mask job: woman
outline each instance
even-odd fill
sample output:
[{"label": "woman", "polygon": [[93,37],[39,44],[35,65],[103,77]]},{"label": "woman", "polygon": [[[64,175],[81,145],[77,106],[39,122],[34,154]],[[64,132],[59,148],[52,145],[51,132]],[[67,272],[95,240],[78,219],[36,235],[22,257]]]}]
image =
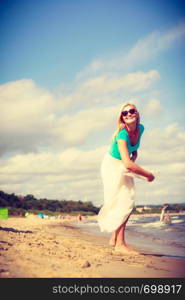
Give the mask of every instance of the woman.
[{"label": "woman", "polygon": [[137,174],[145,177],[150,182],[154,180],[154,175],[150,172],[142,168],[135,163],[137,156],[137,150],[140,144],[140,139],[144,130],[144,126],[140,122],[139,112],[138,112],[134,104],[125,104],[122,109],[118,121],[118,128],[113,137],[112,143],[108,153],[104,157],[101,167],[101,173],[103,181],[104,191],[104,203],[98,215],[98,221],[101,231],[105,231],[112,232],[112,236],[109,243],[112,247],[113,245],[117,251],[129,254],[139,254],[136,251],[128,247],[125,241],[125,236],[124,236],[126,224],[127,223],[134,206],[134,183],[133,176],[129,175]]}]

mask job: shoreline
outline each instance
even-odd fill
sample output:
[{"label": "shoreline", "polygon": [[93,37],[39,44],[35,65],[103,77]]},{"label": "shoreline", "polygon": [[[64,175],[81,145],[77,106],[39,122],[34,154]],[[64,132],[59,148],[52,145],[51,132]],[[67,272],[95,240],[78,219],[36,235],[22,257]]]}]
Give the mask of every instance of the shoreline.
[{"label": "shoreline", "polygon": [[121,254],[115,251],[107,245],[108,238],[85,233],[80,229],[72,225],[70,221],[56,219],[52,220],[39,219],[38,217],[26,218],[18,218],[12,217],[7,220],[0,220],[0,231],[1,235],[0,242],[0,277],[3,278],[171,278],[184,278],[185,274],[185,260],[180,258],[168,257],[161,256],[157,254],[152,254],[146,250],[142,255],[134,256]]},{"label": "shoreline", "polygon": [[[168,238],[160,235],[162,232],[157,231],[157,235],[152,233],[152,227],[148,230],[147,222],[143,223],[144,227],[140,223],[140,217],[131,216],[130,219],[139,222],[134,225],[128,222],[128,224],[125,232],[126,240],[129,246],[135,249],[141,253],[145,252],[163,257],[172,257],[185,260],[185,246],[183,242],[183,246],[180,240],[173,241],[168,235]],[[97,220],[94,218],[89,220],[85,220],[81,222],[73,221],[72,223],[79,228],[86,234],[94,235],[107,238],[104,242],[106,246],[108,243],[111,233],[105,232],[101,232],[98,225]],[[162,231],[165,231],[166,226],[164,223],[163,225]],[[167,226],[167,236],[169,231],[171,226]],[[156,215],[151,215],[147,218],[155,217],[156,219]],[[154,225],[154,231],[156,231],[156,227]],[[142,219],[147,217],[141,217]],[[158,224],[160,223],[155,221],[156,223]],[[177,216],[177,214],[174,215]],[[173,220],[172,223],[173,226]]]}]

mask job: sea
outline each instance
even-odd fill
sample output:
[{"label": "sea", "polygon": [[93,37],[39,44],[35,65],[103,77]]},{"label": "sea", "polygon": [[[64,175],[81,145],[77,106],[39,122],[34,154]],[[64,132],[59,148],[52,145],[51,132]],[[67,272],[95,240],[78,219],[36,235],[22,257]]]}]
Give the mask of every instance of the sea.
[{"label": "sea", "polygon": [[[151,216],[143,215],[145,216],[132,215],[127,224],[125,233],[126,241],[129,245],[140,251],[141,253],[152,254],[157,256],[161,256],[181,258],[185,259],[185,215],[176,214],[178,215],[172,215],[171,218],[172,224],[165,224],[159,221],[159,216]],[[101,232],[97,222],[95,219],[90,219],[86,219],[81,221],[75,222],[75,226],[79,228],[85,233],[86,233],[103,237],[110,238],[110,233]]]}]

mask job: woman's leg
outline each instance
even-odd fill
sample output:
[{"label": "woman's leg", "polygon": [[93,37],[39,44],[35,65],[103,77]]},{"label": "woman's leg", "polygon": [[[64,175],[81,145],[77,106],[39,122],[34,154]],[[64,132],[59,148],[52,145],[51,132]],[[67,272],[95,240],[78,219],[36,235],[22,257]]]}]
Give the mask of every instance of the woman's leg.
[{"label": "woman's leg", "polygon": [[124,233],[126,225],[127,222],[131,214],[130,214],[124,223],[122,224],[113,232],[111,237],[109,243],[110,246],[114,246],[118,243],[119,244],[124,244],[125,242],[124,237]]},{"label": "woman's leg", "polygon": [[115,246],[116,245],[117,237],[118,234],[121,229],[121,228],[123,225],[124,224],[120,225],[115,231],[114,230],[111,237],[109,243],[110,246]]},{"label": "woman's leg", "polygon": [[125,231],[126,225],[130,216],[131,215],[129,215],[126,221],[114,232],[115,237],[114,241],[115,239],[115,250],[119,251],[120,252],[131,254],[138,254],[140,253],[136,251],[127,246],[125,239]]}]

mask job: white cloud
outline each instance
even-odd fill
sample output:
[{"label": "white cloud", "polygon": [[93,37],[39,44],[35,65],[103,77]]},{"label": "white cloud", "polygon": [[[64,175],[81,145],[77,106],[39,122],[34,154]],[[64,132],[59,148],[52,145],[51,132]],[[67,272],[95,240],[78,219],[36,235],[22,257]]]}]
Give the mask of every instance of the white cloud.
[{"label": "white cloud", "polygon": [[110,57],[105,59],[103,58],[98,58],[93,61],[82,71],[77,74],[77,80],[100,73],[117,71],[126,69],[130,67],[134,67],[143,66],[143,64],[147,62],[154,57],[173,46],[177,42],[185,38],[185,23],[181,22],[176,25],[168,30],[164,31],[155,31],[151,33],[143,38],[138,40],[134,46],[126,53],[124,52],[121,54],[114,54],[114,57]]},{"label": "white cloud", "polygon": [[[0,111],[1,126],[0,128],[1,140],[0,153],[5,153],[45,151],[47,149],[55,149],[79,145],[85,142],[92,133],[112,126],[115,121],[115,114],[120,106],[120,99],[124,98],[126,91],[131,93],[145,90],[150,88],[155,81],[159,79],[159,73],[155,70],[151,70],[147,72],[141,72],[131,73],[125,76],[113,77],[107,76],[99,77],[83,82],[70,94],[59,99],[52,93],[39,87],[31,80],[22,80],[8,83],[0,86],[0,100],[1,98]],[[108,98],[109,106],[105,107]],[[63,108],[67,109],[67,104],[69,109],[64,111]],[[76,111],[76,107],[80,108]]]},{"label": "white cloud", "polygon": [[88,151],[83,151],[75,148],[71,148],[61,153],[34,153],[18,155],[5,159],[1,159],[0,182],[1,189],[10,192],[16,192],[19,194],[24,194],[33,193],[36,197],[41,198],[45,197],[54,199],[55,198],[60,199],[65,198],[69,200],[69,190],[71,195],[74,195],[73,200],[83,200],[86,196],[91,197],[90,200],[97,201],[98,197],[96,194],[100,184],[100,164],[103,156],[107,150],[107,145],[94,150]]},{"label": "white cloud", "polygon": [[103,146],[94,150],[86,151],[80,150],[76,148],[69,148],[63,152],[53,153],[37,153],[21,154],[8,158],[0,158],[1,168],[1,174],[16,175],[14,174],[33,175],[43,175],[41,174],[50,175],[60,175],[67,174],[73,175],[75,171],[76,172],[84,171],[87,172],[99,164],[100,161],[103,154],[106,150],[106,146]]},{"label": "white cloud", "polygon": [[185,38],[185,23],[181,23],[165,32],[156,31],[150,34],[146,37],[142,39],[139,40],[136,44],[129,52],[124,59],[123,62],[128,62],[128,64],[137,65],[135,64],[139,65],[147,61],[161,52],[166,50],[179,40]]},{"label": "white cloud", "polygon": [[31,80],[21,80],[19,81],[11,82],[0,86],[0,116],[1,124],[0,128],[1,142],[0,151],[1,153],[14,151],[17,150],[32,151],[38,148],[38,146],[44,144],[49,139],[54,117],[55,106],[55,102],[52,94],[47,91],[36,86],[36,84]]},{"label": "white cloud", "polygon": [[143,72],[139,71],[135,72],[122,76],[106,74],[90,78],[82,82],[78,83],[74,90],[63,98],[61,103],[65,102],[65,107],[72,108],[79,108],[82,104],[84,107],[93,107],[100,104],[100,105],[109,103],[109,105],[114,104],[114,105],[120,103],[120,99],[124,98],[126,94],[129,98],[135,93],[139,93],[144,91],[150,89],[155,82],[160,79],[160,73],[156,70],[150,70],[147,72]]},{"label": "white cloud", "polygon": [[141,147],[139,151],[139,156],[138,160],[139,164],[148,170],[154,171],[154,174],[156,178],[154,182],[151,183],[148,190],[146,184],[139,183],[138,194],[138,198],[140,202],[145,201],[149,203],[153,200],[153,203],[172,202],[184,202],[183,195],[184,195],[185,177],[185,154],[184,150],[185,140],[185,130],[176,123],[174,123],[160,129],[146,130],[142,138]]},{"label": "white cloud", "polygon": [[21,80],[19,81],[13,82],[0,86],[0,97],[1,101],[0,106],[0,114],[1,124],[0,128],[1,140],[1,145],[0,147],[1,153],[11,153],[15,151],[20,152],[38,151],[41,149],[47,148],[54,149],[59,146],[63,148],[67,146],[76,145],[84,141],[91,132],[110,126],[110,121],[113,117],[117,107],[112,107],[92,109],[83,110],[77,113],[66,113],[61,116],[58,111],[58,103],[51,93],[36,86],[32,80]]},{"label": "white cloud", "polygon": [[160,100],[156,99],[150,99],[146,105],[143,111],[144,113],[145,114],[149,116],[155,116],[159,117],[163,111],[163,108],[160,102]]},{"label": "white cloud", "polygon": [[96,77],[89,80],[84,83],[83,86],[86,89],[92,89],[92,91],[96,91],[96,93],[100,93],[102,94],[111,92],[116,91],[120,89],[128,89],[132,91],[139,91],[144,90],[151,86],[152,83],[160,78],[158,71],[154,70],[150,70],[149,72],[139,72],[131,73],[125,76],[115,77],[111,77],[107,75]]},{"label": "white cloud", "polygon": [[184,128],[177,123],[173,123],[168,125],[164,128],[158,128],[150,130],[145,130],[142,140],[142,151],[145,151],[144,155],[145,159],[146,164],[152,161],[156,161],[156,162],[161,164],[165,164],[169,162],[183,162],[185,158],[184,146],[185,144],[185,135]]},{"label": "white cloud", "polygon": [[56,121],[56,127],[53,129],[55,134],[63,140],[65,144],[70,145],[79,145],[86,141],[86,139],[90,137],[91,133],[94,132],[105,129],[105,128],[109,128],[114,125],[115,119],[115,115],[119,109],[120,105],[118,106],[93,109],[87,109],[76,113],[71,115],[65,115]]},{"label": "white cloud", "polygon": [[[1,121],[3,126],[9,126],[10,130],[16,128],[16,126],[21,126],[23,129],[25,124],[28,124],[28,121],[32,122],[33,125],[35,121],[36,122],[35,126],[38,126],[38,121],[43,122],[44,120],[47,125],[48,120],[52,119],[52,113],[54,109],[55,104],[53,100],[53,95],[46,90],[37,87],[35,83],[31,80],[20,80],[18,81],[10,82],[0,86],[1,106]],[[21,121],[17,124],[17,120]]]}]

